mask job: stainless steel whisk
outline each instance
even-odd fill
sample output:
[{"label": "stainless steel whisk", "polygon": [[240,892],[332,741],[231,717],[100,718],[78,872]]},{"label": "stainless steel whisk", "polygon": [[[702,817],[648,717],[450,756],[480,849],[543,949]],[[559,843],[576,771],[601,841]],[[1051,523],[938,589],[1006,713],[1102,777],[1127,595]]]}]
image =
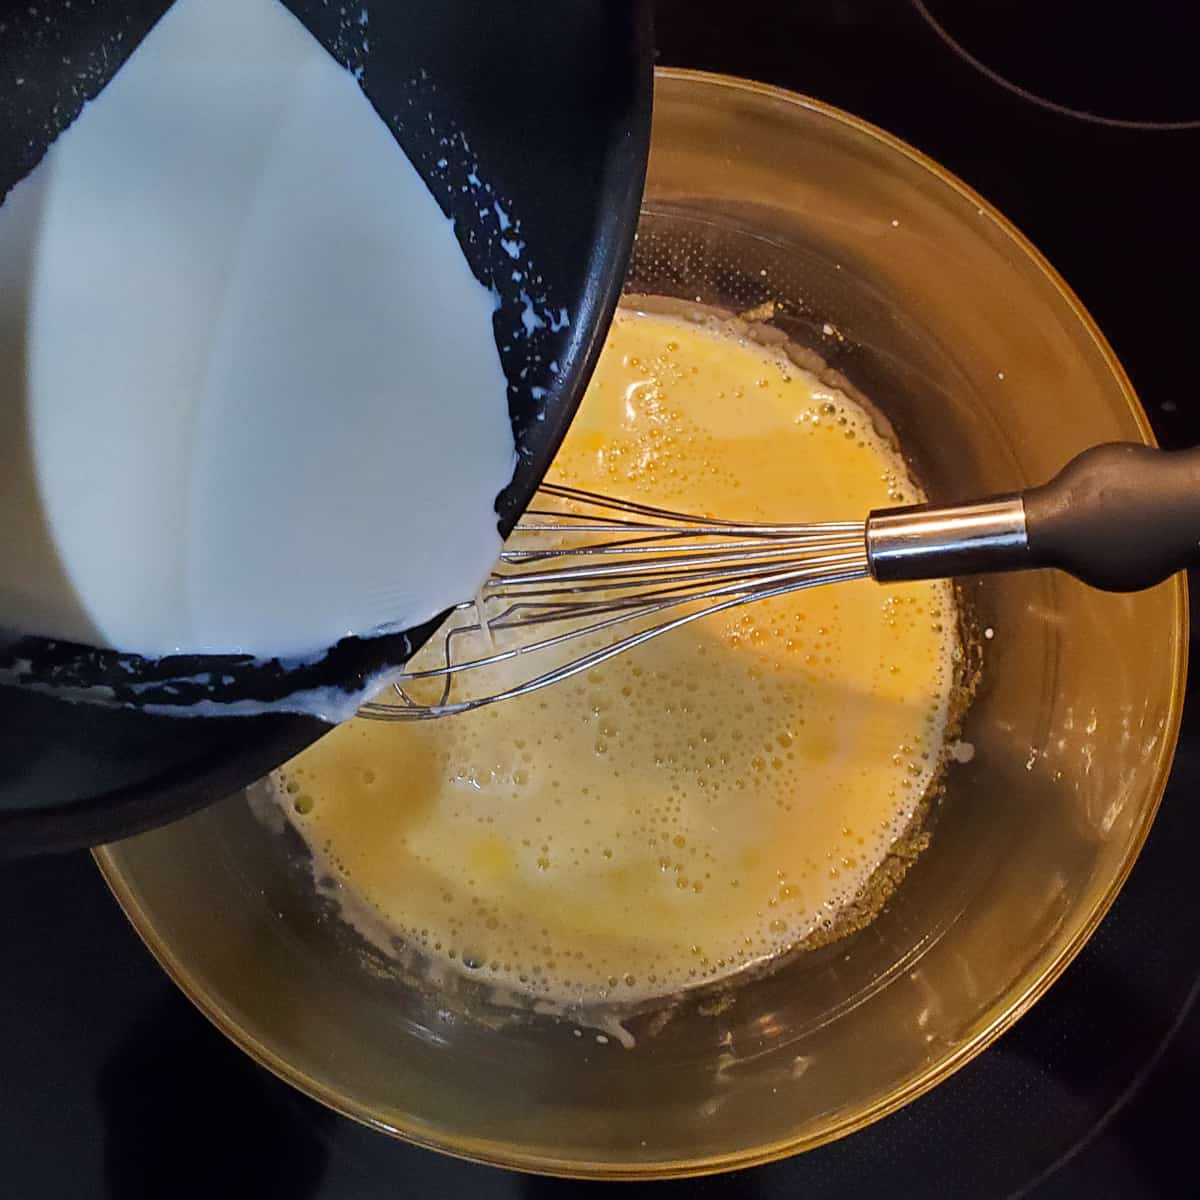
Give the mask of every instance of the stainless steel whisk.
[{"label": "stainless steel whisk", "polygon": [[[423,719],[466,711],[534,691],[597,666],[618,654],[702,617],[793,591],[869,577],[884,583],[1046,567],[1064,569],[1092,586],[1113,591],[1138,590],[1158,582],[1195,560],[1200,542],[1200,449],[1169,453],[1138,445],[1108,444],[1085,450],[1046,485],[1007,495],[945,507],[922,505],[874,511],[862,522],[771,525],[709,519],[552,484],[544,484],[478,596],[454,608],[435,640],[393,684],[393,697],[364,705],[360,715],[383,720]],[[474,677],[486,681],[476,694],[455,698],[454,686]],[[421,702],[411,692],[432,680],[438,695]]]}]

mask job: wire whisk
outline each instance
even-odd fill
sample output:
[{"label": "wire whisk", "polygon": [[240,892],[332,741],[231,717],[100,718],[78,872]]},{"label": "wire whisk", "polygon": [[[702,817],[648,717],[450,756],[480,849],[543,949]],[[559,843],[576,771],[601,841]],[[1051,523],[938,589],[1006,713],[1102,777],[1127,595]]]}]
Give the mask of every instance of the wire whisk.
[{"label": "wire whisk", "polygon": [[533,692],[591,669],[643,643],[718,612],[807,588],[870,578],[887,583],[1056,566],[1099,588],[1121,591],[1148,587],[1191,562],[1200,543],[1200,449],[1169,453],[1138,445],[1112,444],[1086,450],[1042,487],[947,507],[917,505],[871,512],[864,521],[810,524],[755,524],[677,512],[556,484],[544,484],[506,545],[496,568],[475,598],[457,605],[435,637],[409,664],[385,696],[361,707],[360,716],[385,720],[425,719],[464,712]]}]

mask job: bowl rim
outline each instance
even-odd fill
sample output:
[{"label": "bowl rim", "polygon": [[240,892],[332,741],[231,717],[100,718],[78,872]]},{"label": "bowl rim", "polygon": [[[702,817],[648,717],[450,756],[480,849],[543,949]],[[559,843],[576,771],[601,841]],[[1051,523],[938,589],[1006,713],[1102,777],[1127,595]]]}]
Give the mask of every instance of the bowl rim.
[{"label": "bowl rim", "polygon": [[[1056,954],[1045,948],[1035,963],[1009,989],[994,1000],[954,1050],[857,1111],[812,1132],[722,1154],[670,1161],[610,1163],[563,1158],[530,1152],[484,1138],[449,1134],[430,1136],[414,1121],[401,1126],[399,1114],[381,1115],[292,1066],[224,1010],[157,933],[154,925],[105,846],[92,851],[101,874],[141,940],[173,981],[220,1031],[271,1073],[344,1116],[409,1143],[482,1164],[567,1178],[660,1179],[698,1176],[761,1165],[838,1140],[869,1125],[930,1091],[998,1039],[1046,993],[1092,936],[1127,879],[1149,833],[1167,785],[1179,733],[1187,671],[1189,620],[1186,578],[1181,572],[1169,580],[1175,610],[1172,677],[1166,726],[1156,753],[1149,801],[1113,879],[1067,943]],[[1063,278],[1026,236],[975,190],[916,148],[869,122],[826,103],[777,86],[723,74],[677,67],[656,67],[655,85],[666,81],[761,98],[798,107],[869,138],[923,168],[979,210],[1036,267],[1086,331],[1123,394],[1129,413],[1146,445],[1158,443],[1129,378],[1097,324]]]}]

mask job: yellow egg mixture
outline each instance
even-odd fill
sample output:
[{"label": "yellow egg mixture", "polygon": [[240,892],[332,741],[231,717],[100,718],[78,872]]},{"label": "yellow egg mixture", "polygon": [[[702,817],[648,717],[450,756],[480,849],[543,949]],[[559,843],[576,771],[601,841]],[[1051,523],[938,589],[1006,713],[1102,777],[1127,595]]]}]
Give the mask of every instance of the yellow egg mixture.
[{"label": "yellow egg mixture", "polygon": [[[710,616],[542,692],[462,715],[402,725],[355,720],[332,732],[280,772],[279,798],[323,865],[409,944],[466,972],[536,996],[571,1002],[638,999],[710,980],[783,951],[823,928],[858,893],[909,823],[939,766],[954,678],[956,625],[951,588],[941,583],[881,587],[870,580],[811,590]],[[861,520],[871,508],[921,499],[899,458],[860,408],[782,355],[715,323],[625,310],[614,323],[598,369],[551,474],[558,482],[663,506],[744,521]]]}]

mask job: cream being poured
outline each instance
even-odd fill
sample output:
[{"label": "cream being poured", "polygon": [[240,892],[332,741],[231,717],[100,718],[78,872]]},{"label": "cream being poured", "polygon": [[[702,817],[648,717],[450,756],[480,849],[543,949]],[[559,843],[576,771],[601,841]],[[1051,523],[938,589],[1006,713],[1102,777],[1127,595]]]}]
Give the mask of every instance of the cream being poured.
[{"label": "cream being poured", "polygon": [[181,652],[296,657],[317,653],[344,637],[412,627],[475,591],[500,549],[493,501],[511,477],[515,459],[505,381],[493,332],[494,295],[473,277],[448,221],[360,87],[278,0],[178,0],[108,85],[0,206],[0,628],[154,656]]}]

